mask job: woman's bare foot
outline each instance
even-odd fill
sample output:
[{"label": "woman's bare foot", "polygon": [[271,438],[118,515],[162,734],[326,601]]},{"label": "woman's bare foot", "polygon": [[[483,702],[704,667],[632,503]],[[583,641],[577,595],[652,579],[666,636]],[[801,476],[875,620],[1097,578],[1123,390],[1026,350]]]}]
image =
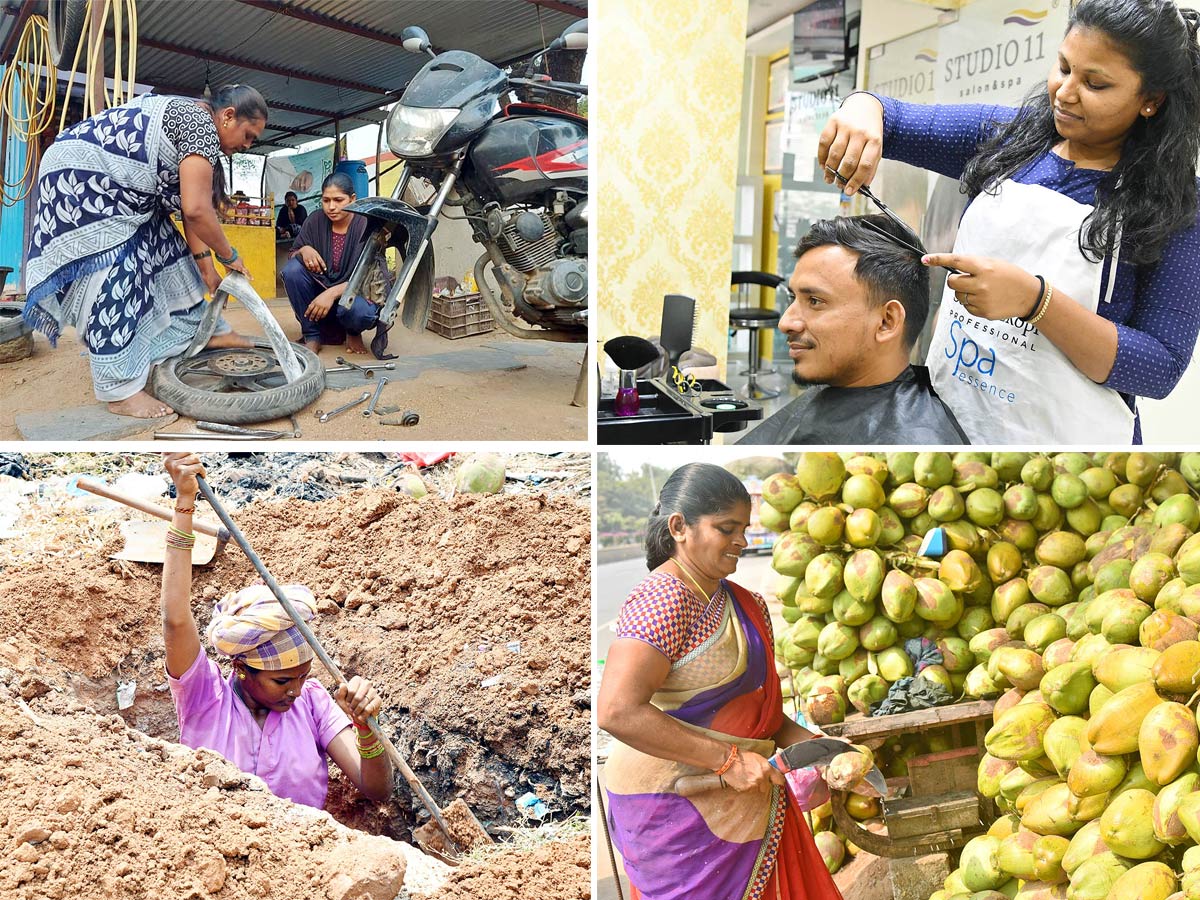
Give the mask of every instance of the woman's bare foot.
[{"label": "woman's bare foot", "polygon": [[249,348],[254,346],[253,342],[248,338],[232,331],[222,334],[214,335],[204,349],[243,348]]},{"label": "woman's bare foot", "polygon": [[107,404],[108,410],[114,414],[146,419],[162,417],[174,413],[172,408],[143,390],[121,401],[112,401]]},{"label": "woman's bare foot", "polygon": [[319,353],[323,347],[319,340],[306,340],[303,342],[305,347],[314,353]]},{"label": "woman's bare foot", "polygon": [[354,355],[359,355],[366,354],[368,351],[363,342],[361,335],[348,334],[346,340],[346,347],[347,353]]}]

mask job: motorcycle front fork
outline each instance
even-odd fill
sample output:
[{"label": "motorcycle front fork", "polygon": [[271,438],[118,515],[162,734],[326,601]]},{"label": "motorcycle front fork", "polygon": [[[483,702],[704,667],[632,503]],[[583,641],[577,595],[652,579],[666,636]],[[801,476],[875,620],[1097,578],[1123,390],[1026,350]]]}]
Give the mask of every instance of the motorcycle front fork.
[{"label": "motorcycle front fork", "polygon": [[[380,311],[380,320],[390,325],[411,284],[419,262],[429,246],[430,238],[437,225],[438,217],[461,173],[465,156],[459,153],[444,177],[426,213],[422,214],[413,210],[409,216],[411,226],[405,229],[404,244],[399,247],[402,257],[402,267]],[[396,224],[383,224],[355,265],[341,299],[343,305],[351,305],[354,297],[360,295],[364,281],[379,253],[385,252],[392,239]],[[411,170],[406,165],[390,198],[399,203],[411,176]]]}]

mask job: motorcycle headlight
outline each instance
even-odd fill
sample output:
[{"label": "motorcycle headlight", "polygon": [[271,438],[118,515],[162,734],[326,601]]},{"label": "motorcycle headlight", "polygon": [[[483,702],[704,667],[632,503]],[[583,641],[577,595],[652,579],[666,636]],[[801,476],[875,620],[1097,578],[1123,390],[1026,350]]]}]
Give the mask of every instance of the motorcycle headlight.
[{"label": "motorcycle headlight", "polygon": [[387,121],[387,139],[390,149],[400,157],[422,157],[432,155],[434,147],[445,134],[461,111],[454,108],[447,109],[414,107],[397,104],[390,111]]}]

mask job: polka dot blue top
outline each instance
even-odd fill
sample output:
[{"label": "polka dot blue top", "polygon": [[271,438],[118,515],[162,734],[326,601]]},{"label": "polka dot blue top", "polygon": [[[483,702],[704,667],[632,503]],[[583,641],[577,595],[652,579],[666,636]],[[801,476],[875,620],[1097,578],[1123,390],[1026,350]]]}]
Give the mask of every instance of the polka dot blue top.
[{"label": "polka dot blue top", "polygon": [[[1111,304],[1101,304],[1099,314],[1115,324],[1119,336],[1115,363],[1104,385],[1119,391],[1133,410],[1135,395],[1161,399],[1171,392],[1188,367],[1200,327],[1200,304],[1197,300],[1197,287],[1200,283],[1200,223],[1170,237],[1158,264],[1136,266],[1119,258]],[[949,105],[913,104],[878,96],[884,108],[884,156],[958,179],[980,145],[989,138],[991,123],[1010,120],[1018,111],[1014,108],[983,104]],[[1099,170],[1076,168],[1074,163],[1048,152],[1013,175],[1015,181],[1054,190],[1080,203],[1094,205],[1096,189],[1107,173]],[[1106,293],[1111,258],[1106,259],[1101,294]],[[1140,422],[1135,426],[1134,443],[1141,443]]]}]

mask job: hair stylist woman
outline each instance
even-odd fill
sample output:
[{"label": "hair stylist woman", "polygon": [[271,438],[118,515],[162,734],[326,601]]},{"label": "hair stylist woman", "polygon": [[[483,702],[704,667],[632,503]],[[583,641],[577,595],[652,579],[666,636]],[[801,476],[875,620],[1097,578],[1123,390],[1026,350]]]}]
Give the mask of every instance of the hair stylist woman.
[{"label": "hair stylist woman", "polygon": [[925,256],[928,264],[950,266],[964,273],[947,278],[946,292],[927,362],[935,388],[974,443],[1140,442],[1135,397],[1167,397],[1186,370],[1200,326],[1200,238],[1195,171],[1200,150],[1200,52],[1196,37],[1200,14],[1165,0],[1079,0],[1050,71],[1046,91],[1032,94],[1019,109],[979,105],[921,106],[860,94],[851,96],[822,133],[818,160],[846,177],[850,194],[873,178],[880,154],[960,179],[970,199],[952,253]]},{"label": "hair stylist woman", "polygon": [[[840,898],[809,831],[780,774],[766,760],[777,744],[787,745],[812,736],[782,714],[781,687],[775,671],[771,620],[760,597],[726,580],[736,570],[750,516],[750,496],[737,478],[714,464],[689,464],[675,471],[666,482],[646,530],[647,563],[651,571],[624,603],[598,697],[597,723],[617,739],[605,768],[613,841],[623,858],[635,898],[650,900],[731,900]],[[720,773],[726,787],[685,798],[672,792],[680,775]]]}]

